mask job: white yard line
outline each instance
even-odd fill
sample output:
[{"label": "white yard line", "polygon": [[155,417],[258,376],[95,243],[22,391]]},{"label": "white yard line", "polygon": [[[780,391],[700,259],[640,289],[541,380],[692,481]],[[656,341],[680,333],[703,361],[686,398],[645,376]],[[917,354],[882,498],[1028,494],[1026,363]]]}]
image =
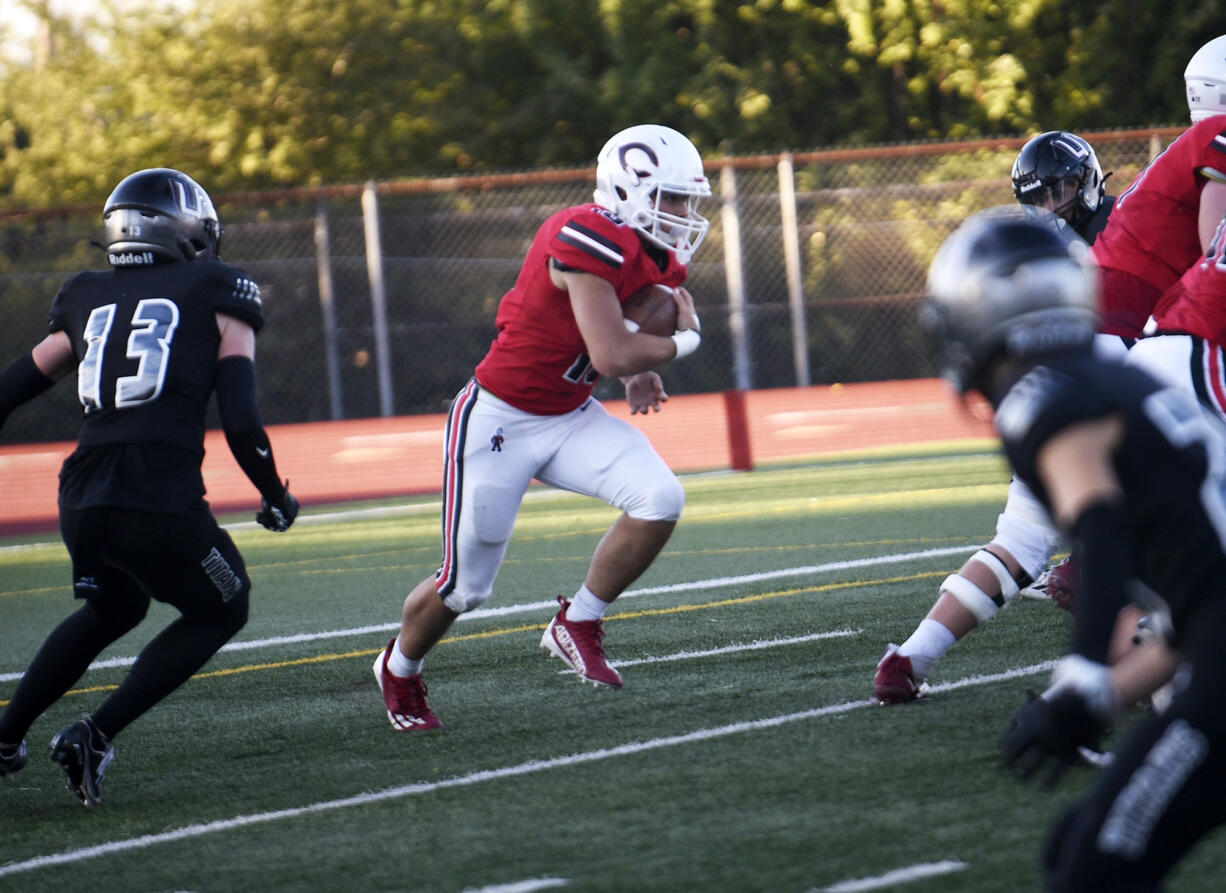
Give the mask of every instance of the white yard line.
[{"label": "white yard line", "polygon": [[[635,659],[609,661],[613,667],[624,667],[647,664],[663,663],[702,658],[745,652],[834,638],[848,637],[860,634],[863,630],[843,629],[794,637],[758,640],[749,643],[737,644],[701,651],[685,651],[659,657],[651,656]],[[558,672],[573,675],[574,671],[569,668]]]},{"label": "white yard line", "polygon": [[[781,569],[729,577],[722,577],[629,590],[621,595],[620,600],[646,595],[726,588],[791,577],[804,576],[968,553],[974,549],[969,546],[954,546]],[[398,622],[359,627],[311,632],[252,640],[231,642],[221,648],[222,652],[242,651],[319,640],[389,633],[398,629]],[[557,601],[549,600],[473,610],[459,617],[459,622],[499,616],[557,610]],[[134,655],[107,659],[90,664],[89,670],[130,666],[135,660]],[[21,679],[22,672],[0,673],[0,682],[12,682]]]},{"label": "white yard line", "polygon": [[919,864],[890,871],[878,876],[841,882],[827,887],[817,888],[811,893],[861,893],[895,885],[942,875],[962,870],[968,867],[966,863],[948,860],[934,863]]},{"label": "white yard line", "polygon": [[[480,771],[437,782],[422,782],[279,810],[241,815],[228,819],[190,825],[180,828],[37,857],[0,866],[0,878],[56,865],[70,864],[117,853],[146,849],[166,843],[197,838],[248,827],[456,788],[466,787],[652,751],[789,725],[801,721],[842,714],[878,704],[872,698],[821,707],[794,713],[697,730],[688,733],[629,743],[614,747],[546,759],[532,760],[506,767]],[[997,674],[979,676],[932,688],[934,692],[975,685],[989,684],[1046,671],[1054,664],[1050,661]]]},{"label": "white yard line", "polygon": [[562,878],[539,878],[504,884],[495,885],[478,888],[468,888],[462,893],[534,893],[539,890],[550,889],[569,885],[569,880]]}]

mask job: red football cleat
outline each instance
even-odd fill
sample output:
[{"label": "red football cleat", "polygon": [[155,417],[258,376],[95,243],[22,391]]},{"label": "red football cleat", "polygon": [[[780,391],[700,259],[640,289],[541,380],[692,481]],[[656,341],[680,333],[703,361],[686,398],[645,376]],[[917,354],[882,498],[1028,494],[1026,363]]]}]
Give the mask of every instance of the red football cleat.
[{"label": "red football cleat", "polygon": [[385,649],[377,656],[373,668],[376,681],[383,695],[388,717],[391,725],[396,731],[421,731],[440,728],[442,723],[429,707],[427,701],[427,689],[420,673],[407,677],[396,676],[387,669],[387,660],[396,641],[394,637]]},{"label": "red football cleat", "polygon": [[622,677],[608,662],[602,644],[604,634],[601,621],[568,621],[565,616],[571,601],[559,596],[560,609],[547,627],[541,641],[541,647],[560,659],[576,671],[580,680],[598,686],[618,688],[623,685]]},{"label": "red football cleat", "polygon": [[921,688],[914,678],[911,659],[898,653],[898,645],[889,644],[885,654],[877,666],[874,682],[874,695],[883,704],[907,703],[920,697]]},{"label": "red football cleat", "polygon": [[1076,562],[1070,557],[1051,568],[1045,586],[1045,592],[1058,606],[1075,614],[1075,605],[1076,595],[1080,585],[1080,573]]}]

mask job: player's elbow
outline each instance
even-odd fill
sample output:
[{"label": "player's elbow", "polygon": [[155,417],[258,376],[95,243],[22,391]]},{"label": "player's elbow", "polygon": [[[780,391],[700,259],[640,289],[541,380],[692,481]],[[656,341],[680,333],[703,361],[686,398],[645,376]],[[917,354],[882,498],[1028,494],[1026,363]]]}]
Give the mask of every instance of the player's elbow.
[{"label": "player's elbow", "polygon": [[601,376],[607,378],[618,378],[631,375],[640,370],[633,368],[630,357],[627,352],[610,349],[598,350],[589,354],[592,365]]}]

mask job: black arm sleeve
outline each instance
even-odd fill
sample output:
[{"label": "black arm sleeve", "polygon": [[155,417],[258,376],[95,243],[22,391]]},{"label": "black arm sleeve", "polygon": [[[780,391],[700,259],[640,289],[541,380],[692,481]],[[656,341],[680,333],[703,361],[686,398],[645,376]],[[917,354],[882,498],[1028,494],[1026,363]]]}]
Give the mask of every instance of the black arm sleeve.
[{"label": "black arm sleeve", "polygon": [[2,426],[11,412],[18,407],[44,392],[54,384],[54,380],[43,374],[34,361],[32,354],[27,353],[7,367],[0,375],[0,426]]},{"label": "black arm sleeve", "polygon": [[218,362],[215,387],[218,408],[228,445],[237,462],[264,499],[275,504],[280,502],[285,488],[279,477],[270,445],[256,403],[256,383],[254,365],[250,358],[242,356],[228,356]]},{"label": "black arm sleeve", "polygon": [[1073,548],[1081,571],[1081,590],[1077,597],[1073,651],[1093,661],[1106,664],[1110,641],[1117,614],[1127,601],[1125,587],[1132,574],[1133,539],[1126,522],[1124,506],[1118,503],[1098,502],[1082,512],[1072,527]]}]

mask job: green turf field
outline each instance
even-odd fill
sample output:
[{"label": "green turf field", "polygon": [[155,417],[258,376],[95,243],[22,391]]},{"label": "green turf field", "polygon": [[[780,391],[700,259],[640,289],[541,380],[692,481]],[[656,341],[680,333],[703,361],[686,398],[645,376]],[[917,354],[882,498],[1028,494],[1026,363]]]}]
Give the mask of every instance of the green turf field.
[{"label": "green turf field", "polygon": [[[910,706],[884,707],[870,703],[873,669],[888,641],[902,641],[931,605],[938,582],[992,535],[1008,476],[993,454],[954,454],[837,461],[739,474],[686,477],[686,515],[656,565],[614,606],[606,622],[606,647],[627,681],[620,692],[581,687],[537,646],[555,595],[572,593],[614,511],[590,500],[543,490],[529,493],[493,601],[459,622],[431,655],[426,673],[442,731],[397,735],[388,725],[370,665],[393,631],[403,596],[439,559],[437,503],[310,510],[283,536],[241,522],[231,526],[254,580],[250,624],[194,679],[119,736],[101,807],[82,809],[45,753],[54,732],[97,704],[141,647],[172,615],[160,605],[30,731],[30,765],[0,783],[0,890],[137,891],[648,891],[1038,891],[1038,851],[1049,821],[1093,776],[1081,769],[1052,794],[1024,786],[999,770],[996,740],[1028,688],[1041,688],[1067,637],[1070,617],[1047,602],[1019,600],[937,665],[930,698]],[[0,544],[0,703],[50,628],[73,607],[65,552],[59,542]],[[1174,877],[1172,891],[1220,891],[1226,862],[1221,836],[1213,836]]]}]

